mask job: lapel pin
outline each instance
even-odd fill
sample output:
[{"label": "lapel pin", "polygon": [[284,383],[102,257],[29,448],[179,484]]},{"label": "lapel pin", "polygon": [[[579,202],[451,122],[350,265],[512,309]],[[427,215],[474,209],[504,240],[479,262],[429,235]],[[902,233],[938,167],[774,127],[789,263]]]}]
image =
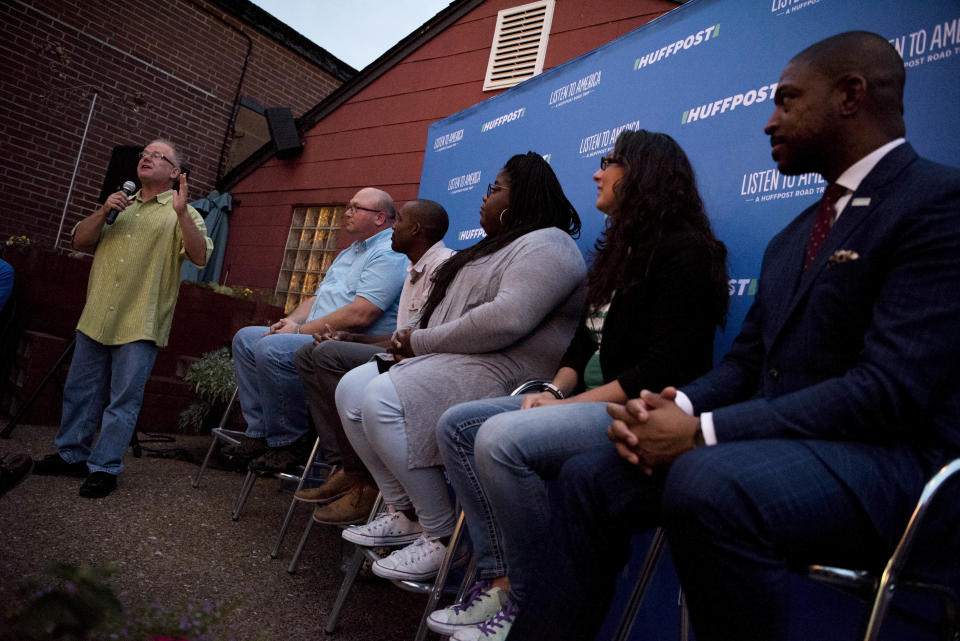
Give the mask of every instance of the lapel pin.
[{"label": "lapel pin", "polygon": [[870,205],[871,199],[868,197],[862,197],[858,198],[853,198],[850,204],[854,207],[865,207]]}]

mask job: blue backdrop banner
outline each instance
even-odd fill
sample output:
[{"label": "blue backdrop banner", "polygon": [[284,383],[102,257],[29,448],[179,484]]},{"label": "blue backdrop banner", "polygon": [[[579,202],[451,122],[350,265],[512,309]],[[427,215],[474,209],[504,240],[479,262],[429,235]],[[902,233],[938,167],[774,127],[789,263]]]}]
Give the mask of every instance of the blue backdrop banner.
[{"label": "blue backdrop banner", "polygon": [[487,185],[511,155],[533,150],[547,158],[584,222],[579,246],[587,254],[603,226],[602,214],[595,209],[596,187],[591,177],[624,128],[668,132],[690,155],[714,230],[729,249],[731,310],[726,332],[718,337],[716,356],[725,353],[754,295],[763,248],[772,236],[822,194],[825,184],[820,175],[783,176],[776,170],[763,128],[773,109],[772,97],[782,70],[791,57],[815,41],[846,30],[869,30],[883,35],[899,50],[907,68],[905,104],[908,139],[922,156],[960,167],[960,0],[908,2],[901,0],[695,0],[610,43],[544,73],[486,101],[433,124],[429,130],[419,195],[442,203],[452,218],[446,243],[453,248],[465,248],[482,237],[478,211]]}]

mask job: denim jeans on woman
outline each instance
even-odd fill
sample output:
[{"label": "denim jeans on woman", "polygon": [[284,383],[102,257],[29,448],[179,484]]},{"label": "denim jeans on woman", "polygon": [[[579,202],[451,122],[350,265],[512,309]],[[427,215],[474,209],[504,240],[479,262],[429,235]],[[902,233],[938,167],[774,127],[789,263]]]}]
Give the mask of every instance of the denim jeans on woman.
[{"label": "denim jeans on woman", "polygon": [[536,585],[544,552],[553,536],[546,481],[554,477],[567,459],[587,450],[613,447],[606,436],[606,428],[611,422],[604,403],[571,403],[519,410],[523,397],[502,397],[459,404],[446,411],[438,423],[438,440],[449,478],[463,507],[482,578],[509,575],[511,586],[511,599],[521,607],[529,590]]}]

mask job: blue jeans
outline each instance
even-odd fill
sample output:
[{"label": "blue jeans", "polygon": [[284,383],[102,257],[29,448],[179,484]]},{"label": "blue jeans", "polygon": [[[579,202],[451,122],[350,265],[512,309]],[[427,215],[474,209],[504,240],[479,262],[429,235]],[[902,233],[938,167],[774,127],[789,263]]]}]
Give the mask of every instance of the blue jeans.
[{"label": "blue jeans", "polygon": [[[75,348],[64,390],[64,398],[61,425],[55,439],[55,444],[62,458],[69,463],[86,461],[90,472],[105,472],[116,475],[123,470],[122,459],[134,432],[142,402],[144,388],[152,370],[158,347],[151,341],[138,341],[121,345],[106,346],[77,331]],[[91,448],[98,425],[101,425],[100,436]],[[109,404],[104,408],[109,389]]]},{"label": "blue jeans", "polygon": [[581,452],[597,448],[613,448],[604,432],[611,421],[603,403],[575,403],[519,410],[523,397],[504,397],[463,403],[447,410],[438,423],[438,443],[446,464],[447,474],[465,512],[481,575],[486,578],[509,575],[511,584],[511,599],[521,607],[527,591],[539,582],[541,555],[552,536],[546,481],[554,477],[567,459]]},{"label": "blue jeans", "polygon": [[305,434],[309,428],[306,398],[295,363],[295,353],[297,349],[313,340],[310,335],[290,334],[263,335],[270,328],[259,326],[250,326],[238,331],[233,340],[233,357],[236,368],[241,409],[248,426],[245,434],[252,438],[266,438],[269,447],[280,447],[292,443]]}]

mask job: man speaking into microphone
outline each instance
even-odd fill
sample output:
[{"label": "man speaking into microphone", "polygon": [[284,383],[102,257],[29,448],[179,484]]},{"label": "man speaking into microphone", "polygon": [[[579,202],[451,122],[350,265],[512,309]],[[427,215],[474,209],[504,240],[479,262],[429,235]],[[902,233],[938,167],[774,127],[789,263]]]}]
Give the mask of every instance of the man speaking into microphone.
[{"label": "man speaking into microphone", "polygon": [[[122,459],[136,426],[146,383],[153,366],[157,349],[167,344],[179,289],[181,264],[185,257],[202,268],[214,247],[200,214],[187,204],[187,176],[181,172],[182,162],[171,142],[154,139],[142,152],[136,170],[142,189],[130,195],[121,190],[109,196],[101,207],[76,225],[73,231],[73,249],[95,254],[89,277],[86,303],[77,327],[75,350],[64,389],[61,425],[54,441],[59,453],[50,454],[35,463],[34,474],[86,477],[78,492],[81,496],[99,499],[115,490],[117,475],[123,470]],[[98,424],[102,424],[99,437],[93,442]]]}]

